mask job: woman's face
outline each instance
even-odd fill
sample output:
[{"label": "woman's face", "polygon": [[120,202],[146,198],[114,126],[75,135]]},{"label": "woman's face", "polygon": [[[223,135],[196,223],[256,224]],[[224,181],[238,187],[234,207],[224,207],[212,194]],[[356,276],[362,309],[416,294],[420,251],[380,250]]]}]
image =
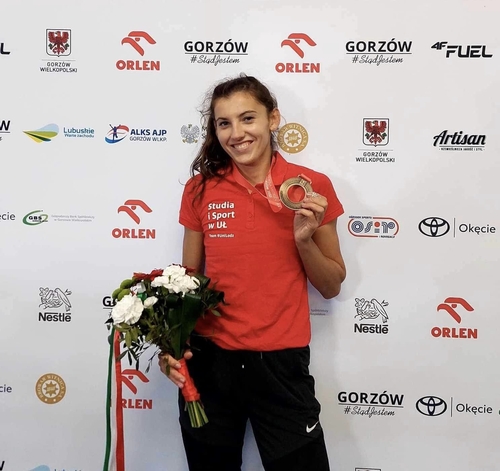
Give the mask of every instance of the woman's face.
[{"label": "woman's face", "polygon": [[257,166],[269,165],[272,153],[271,142],[271,132],[278,128],[280,117],[279,111],[275,109],[270,114],[265,107],[250,94],[245,92],[236,92],[226,98],[220,98],[215,102],[214,111],[215,129],[218,140],[223,148],[238,167]]}]

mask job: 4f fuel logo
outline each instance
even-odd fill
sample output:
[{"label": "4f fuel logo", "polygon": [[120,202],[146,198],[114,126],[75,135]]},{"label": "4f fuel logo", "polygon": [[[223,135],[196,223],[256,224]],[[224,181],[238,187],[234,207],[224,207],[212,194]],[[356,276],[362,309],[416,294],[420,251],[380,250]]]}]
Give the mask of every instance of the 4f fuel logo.
[{"label": "4f fuel logo", "polygon": [[433,49],[440,50],[444,50],[446,53],[446,58],[450,58],[451,56],[455,56],[461,58],[490,58],[494,55],[487,53],[486,49],[487,45],[455,45],[449,44],[446,40],[441,42],[437,42],[430,47]]}]

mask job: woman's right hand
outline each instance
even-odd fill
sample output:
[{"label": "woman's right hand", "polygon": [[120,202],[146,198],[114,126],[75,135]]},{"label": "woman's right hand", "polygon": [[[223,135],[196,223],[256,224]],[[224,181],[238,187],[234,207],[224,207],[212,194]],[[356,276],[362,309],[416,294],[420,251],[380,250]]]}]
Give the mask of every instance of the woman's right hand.
[{"label": "woman's right hand", "polygon": [[[184,388],[185,377],[177,371],[181,368],[180,367],[179,361],[170,355],[166,354],[158,353],[158,362],[160,369],[174,384],[180,388]],[[184,359],[188,360],[192,358],[193,354],[191,350],[187,349],[184,354]],[[167,365],[171,367],[168,375],[167,373]]]}]

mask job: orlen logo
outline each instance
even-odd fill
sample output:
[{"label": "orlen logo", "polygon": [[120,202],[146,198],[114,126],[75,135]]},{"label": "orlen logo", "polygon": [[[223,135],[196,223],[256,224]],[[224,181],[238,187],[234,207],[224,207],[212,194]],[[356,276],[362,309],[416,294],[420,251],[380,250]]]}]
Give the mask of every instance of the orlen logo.
[{"label": "orlen logo", "polygon": [[[462,321],[461,315],[456,310],[458,306],[468,312],[474,311],[474,309],[465,299],[457,297],[447,297],[442,304],[437,305],[437,311],[445,311],[460,325]],[[434,327],[430,330],[433,337],[454,338],[471,339],[469,338],[477,339],[477,329],[449,327]]]},{"label": "orlen logo", "polygon": [[[121,372],[121,381],[135,396],[139,392],[137,387],[133,381],[137,380],[145,384],[149,383],[149,379],[140,371],[135,369],[126,369]],[[152,409],[153,405],[153,399],[140,399],[136,398],[134,399],[122,399],[122,404],[123,408],[132,409]]]},{"label": "orlen logo", "polygon": [[394,238],[399,231],[399,224],[395,219],[388,217],[356,216],[350,216],[348,223],[348,229],[351,235],[357,237],[380,238]]},{"label": "orlen logo", "polygon": [[[307,45],[307,47],[314,47],[317,45],[311,37],[304,33],[291,33],[286,39],[281,42],[281,47],[287,46],[294,51],[296,55],[303,59],[305,56],[305,51],[299,46]],[[276,63],[275,70],[279,73],[320,73],[320,63],[311,63],[307,62],[293,63],[288,62],[284,63]]]},{"label": "orlen logo", "polygon": [[459,58],[491,58],[493,54],[487,54],[486,49],[486,45],[469,45],[465,46],[459,45],[452,45],[445,41],[436,42],[436,43],[430,47],[437,50],[445,49],[446,53],[446,58],[450,58],[451,55],[456,53]]},{"label": "orlen logo", "polygon": [[[155,239],[156,235],[156,229],[131,228],[133,229],[125,228],[122,229],[118,228],[112,229],[112,235],[114,238],[135,239]],[[122,212],[126,213],[138,226],[140,224],[141,220],[136,211],[140,207],[145,213],[151,213],[152,209],[147,204],[141,200],[132,199],[126,201],[123,205],[118,208],[118,213]]]},{"label": "orlen logo", "polygon": [[[155,46],[156,42],[147,32],[141,31],[131,31],[126,37],[122,39],[121,44],[124,45],[129,44],[136,52],[142,56],[146,53],[142,46],[146,43]],[[160,71],[160,61],[138,60],[119,60],[115,63],[118,70],[132,70],[155,71]]]},{"label": "orlen logo", "polygon": [[420,222],[418,227],[420,232],[424,235],[430,237],[440,237],[445,235],[449,232],[450,228],[450,224],[445,220],[439,217],[428,217]]},{"label": "orlen logo", "polygon": [[127,137],[129,132],[129,128],[125,125],[119,125],[115,126],[110,124],[110,129],[105,137],[105,143],[112,144],[120,142]]}]

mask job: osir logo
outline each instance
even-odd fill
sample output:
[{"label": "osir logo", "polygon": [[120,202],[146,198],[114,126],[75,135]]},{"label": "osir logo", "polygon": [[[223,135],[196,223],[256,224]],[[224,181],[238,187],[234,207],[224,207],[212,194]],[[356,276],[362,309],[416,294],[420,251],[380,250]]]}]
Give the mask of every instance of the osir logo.
[{"label": "osir logo", "polygon": [[44,375],[40,377],[36,384],[36,393],[38,398],[43,402],[47,404],[55,404],[61,401],[65,397],[66,391],[66,385],[63,379],[57,374],[50,373]]}]

